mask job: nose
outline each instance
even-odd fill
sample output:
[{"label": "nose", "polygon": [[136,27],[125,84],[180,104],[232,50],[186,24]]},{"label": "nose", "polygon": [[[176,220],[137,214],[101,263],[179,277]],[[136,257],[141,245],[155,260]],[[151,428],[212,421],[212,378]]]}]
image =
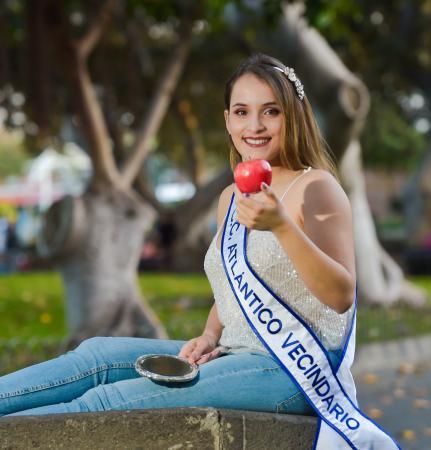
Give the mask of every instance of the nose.
[{"label": "nose", "polygon": [[264,130],[265,128],[264,121],[263,123],[261,115],[257,113],[254,113],[249,115],[249,121],[247,125],[249,125],[247,127],[250,132],[256,133]]}]

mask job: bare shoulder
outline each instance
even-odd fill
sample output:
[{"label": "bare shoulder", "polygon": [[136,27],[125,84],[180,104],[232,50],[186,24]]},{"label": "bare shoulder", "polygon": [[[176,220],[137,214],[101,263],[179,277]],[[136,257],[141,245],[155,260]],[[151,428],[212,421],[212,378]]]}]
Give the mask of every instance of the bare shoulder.
[{"label": "bare shoulder", "polygon": [[305,234],[325,253],[344,266],[349,273],[355,276],[354,238],[352,213],[348,197],[339,183],[333,175],[324,170],[311,170],[304,179],[302,197],[302,224]]},{"label": "bare shoulder", "polygon": [[236,186],[232,183],[225,188],[220,195],[218,205],[217,216],[217,220],[218,228],[222,223],[229,207],[230,202],[232,195],[234,191],[234,186]]},{"label": "bare shoulder", "polygon": [[312,169],[304,178],[302,185],[303,204],[304,212],[309,211],[317,212],[316,210],[322,211],[335,209],[341,212],[341,210],[350,214],[350,204],[347,196],[341,185],[332,174],[325,170],[319,169]]}]

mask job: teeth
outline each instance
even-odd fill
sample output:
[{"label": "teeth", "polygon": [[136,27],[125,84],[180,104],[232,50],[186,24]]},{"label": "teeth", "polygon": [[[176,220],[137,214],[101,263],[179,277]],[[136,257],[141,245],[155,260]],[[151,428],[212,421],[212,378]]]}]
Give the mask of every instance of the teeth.
[{"label": "teeth", "polygon": [[264,139],[244,138],[245,142],[250,144],[257,145],[262,145],[268,142],[269,140],[268,138]]}]

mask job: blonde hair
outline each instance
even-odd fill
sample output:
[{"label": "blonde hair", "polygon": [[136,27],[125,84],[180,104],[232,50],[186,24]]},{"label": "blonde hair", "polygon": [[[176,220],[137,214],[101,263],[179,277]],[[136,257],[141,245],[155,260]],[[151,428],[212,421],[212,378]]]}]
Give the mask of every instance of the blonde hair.
[{"label": "blonde hair", "polygon": [[[229,111],[232,91],[235,82],[242,76],[246,74],[252,74],[267,83],[271,88],[282,111],[284,119],[284,125],[281,138],[280,159],[282,166],[292,170],[299,170],[309,167],[327,170],[337,178],[336,168],[328,146],[321,134],[306,95],[301,101],[294,85],[285,74],[274,68],[278,67],[284,70],[284,66],[278,59],[262,54],[256,54],[243,61],[227,82],[224,95],[225,109]],[[232,171],[242,159],[230,137],[230,162]]]}]

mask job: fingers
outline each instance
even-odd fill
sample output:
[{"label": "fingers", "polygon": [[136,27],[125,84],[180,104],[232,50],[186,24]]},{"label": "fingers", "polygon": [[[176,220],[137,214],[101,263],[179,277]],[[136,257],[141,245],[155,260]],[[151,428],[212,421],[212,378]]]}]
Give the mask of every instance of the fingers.
[{"label": "fingers", "polygon": [[210,352],[202,355],[196,362],[199,365],[201,365],[215,359],[221,355],[221,350],[219,347]]},{"label": "fingers", "polygon": [[267,203],[263,202],[264,201],[248,198],[243,198],[238,200],[236,206],[237,210],[236,215],[239,222],[248,228],[255,228],[259,223],[262,219],[265,220],[266,215],[271,212],[273,207]]},{"label": "fingers", "polygon": [[249,211],[251,213],[258,213],[263,211],[268,208],[272,208],[277,205],[278,199],[275,193],[269,186],[262,182],[262,191],[265,197],[247,196],[241,193],[235,188],[237,193],[236,200],[237,210]]},{"label": "fingers", "polygon": [[235,185],[236,201],[236,214],[238,222],[245,226],[247,229],[267,230],[272,229],[276,223],[280,222],[280,218],[283,214],[283,207],[273,189],[267,184],[263,182],[261,184],[262,194],[259,196],[244,197]]},{"label": "fingers", "polygon": [[193,340],[188,341],[181,349],[178,355],[180,357],[186,358],[187,359],[193,351],[196,346],[196,339],[191,339]]},{"label": "fingers", "polygon": [[193,350],[190,354],[188,358],[189,362],[197,363],[195,362],[200,359],[202,355],[206,352],[208,346],[207,343],[206,343],[201,340],[197,341],[196,345]]},{"label": "fingers", "polygon": [[278,202],[278,198],[272,188],[264,182],[262,182],[261,185],[261,189],[267,197],[273,201]]},{"label": "fingers", "polygon": [[237,211],[237,215],[244,215],[252,217],[253,216],[264,208],[264,203],[253,198],[249,197],[244,197],[240,193],[241,197],[237,197],[236,204]]},{"label": "fingers", "polygon": [[211,348],[210,347],[207,342],[199,338],[194,338],[185,344],[179,352],[178,356],[185,358],[190,363],[194,363],[200,365],[216,358],[222,353],[222,347],[217,347],[211,351],[207,351]]},{"label": "fingers", "polygon": [[207,343],[197,338],[194,338],[183,346],[183,347],[179,353],[178,356],[182,357],[186,359],[191,363],[196,363],[197,360],[207,351],[208,347]]}]

